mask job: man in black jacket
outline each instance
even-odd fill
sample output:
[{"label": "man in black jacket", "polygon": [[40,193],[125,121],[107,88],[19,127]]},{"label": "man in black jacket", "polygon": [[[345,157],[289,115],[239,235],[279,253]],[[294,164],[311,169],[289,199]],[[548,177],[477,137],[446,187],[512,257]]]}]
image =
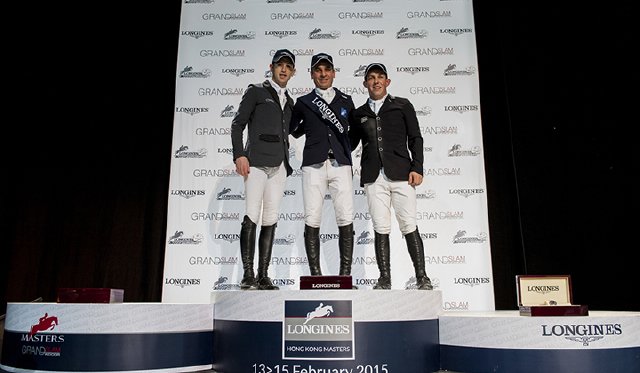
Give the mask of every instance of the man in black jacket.
[{"label": "man in black jacket", "polygon": [[367,66],[363,83],[369,94],[367,102],[352,112],[350,133],[353,150],[362,140],[361,177],[361,185],[365,190],[375,233],[374,242],[376,258],[380,274],[374,289],[391,289],[389,233],[391,229],[392,206],[400,229],[405,238],[408,250],[414,266],[416,278],[416,288],[426,290],[432,290],[432,284],[426,273],[423,243],[416,224],[416,194],[415,187],[421,184],[423,179],[423,141],[414,107],[408,99],[389,95],[386,90],[390,82],[386,68],[382,63],[372,63]]},{"label": "man in black jacket", "polygon": [[[243,220],[240,235],[240,247],[244,273],[240,286],[242,290],[250,289],[271,290],[278,289],[268,276],[268,268],[271,256],[278,216],[280,203],[284,194],[286,179],[293,171],[289,163],[289,125],[294,102],[287,92],[287,83],[295,73],[295,55],[286,49],[282,49],[275,52],[270,65],[271,78],[261,83],[249,85],[243,96],[236,114],[231,125],[231,132],[233,155],[237,173],[244,177],[246,213]],[[259,248],[257,279],[254,272],[256,226],[262,214],[262,224],[258,241]],[[248,126],[247,142],[243,143],[243,130]]]},{"label": "man in black jacket", "polygon": [[309,93],[298,98],[294,107],[290,130],[292,135],[297,138],[305,134],[305,143],[303,151],[302,176],[305,222],[304,241],[311,275],[322,275],[320,260],[320,245],[319,234],[324,200],[328,190],[332,198],[336,221],[339,231],[339,242],[340,262],[339,275],[350,275],[352,264],[354,236],[353,225],[353,179],[348,117],[350,112],[355,106],[350,95],[344,94],[333,86],[335,71],[332,57],[324,52],[312,56],[311,67],[311,77],[316,88]]}]

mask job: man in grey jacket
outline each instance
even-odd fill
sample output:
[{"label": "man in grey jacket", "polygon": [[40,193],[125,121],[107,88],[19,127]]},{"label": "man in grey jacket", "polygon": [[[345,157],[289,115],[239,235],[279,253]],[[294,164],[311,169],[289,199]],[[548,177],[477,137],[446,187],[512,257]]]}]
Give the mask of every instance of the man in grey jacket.
[{"label": "man in grey jacket", "polygon": [[[240,239],[241,258],[244,272],[240,285],[241,289],[275,290],[279,288],[274,285],[268,275],[268,268],[271,256],[280,203],[284,194],[286,179],[293,171],[289,163],[289,124],[294,103],[287,91],[287,83],[295,73],[295,55],[286,49],[280,49],[275,52],[270,65],[271,78],[261,83],[249,85],[242,98],[237,112],[231,124],[231,132],[233,155],[237,173],[244,178],[246,212],[241,226]],[[262,214],[262,221],[258,243],[258,259],[257,278],[254,271],[256,228]],[[243,142],[243,132],[248,127],[247,141]]]}]

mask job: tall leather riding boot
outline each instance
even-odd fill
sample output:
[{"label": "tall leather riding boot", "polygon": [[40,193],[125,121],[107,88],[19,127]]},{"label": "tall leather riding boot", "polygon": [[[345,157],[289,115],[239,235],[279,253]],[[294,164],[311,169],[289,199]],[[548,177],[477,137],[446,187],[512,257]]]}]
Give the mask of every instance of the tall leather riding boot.
[{"label": "tall leather riding boot", "polygon": [[416,288],[420,290],[432,290],[433,287],[429,278],[426,273],[425,266],[424,248],[422,239],[417,228],[414,232],[405,235],[405,238],[408,250],[414,266],[416,278]]},{"label": "tall leather riding boot", "polygon": [[262,226],[260,232],[258,243],[259,247],[258,251],[258,278],[257,285],[259,290],[276,290],[280,288],[272,284],[271,280],[268,276],[268,268],[270,263],[275,234],[276,223],[270,226]]},{"label": "tall leather riding boot", "polygon": [[316,228],[309,226],[305,224],[304,239],[305,244],[305,248],[310,270],[310,275],[322,275],[321,271],[320,260],[320,245],[319,234],[320,228]]},{"label": "tall leather riding boot", "polygon": [[353,227],[353,223],[350,224],[345,226],[339,227],[339,242],[338,242],[340,258],[340,264],[339,275],[351,275],[351,270],[353,258],[354,232]]},{"label": "tall leather riding boot", "polygon": [[376,259],[380,274],[377,283],[372,289],[391,289],[390,264],[390,249],[389,234],[380,234],[375,232],[374,242]]},{"label": "tall leather riding boot", "polygon": [[241,290],[245,290],[257,287],[253,265],[255,252],[256,230],[256,225],[249,217],[245,215],[242,224],[241,222],[240,243],[241,258],[244,272],[240,285]]},{"label": "tall leather riding boot", "polygon": [[[340,264],[339,275],[350,275],[353,259],[354,233],[353,227],[353,223],[349,223],[351,224],[345,226],[339,227],[339,243]],[[352,289],[357,289],[357,286],[352,284]]]}]

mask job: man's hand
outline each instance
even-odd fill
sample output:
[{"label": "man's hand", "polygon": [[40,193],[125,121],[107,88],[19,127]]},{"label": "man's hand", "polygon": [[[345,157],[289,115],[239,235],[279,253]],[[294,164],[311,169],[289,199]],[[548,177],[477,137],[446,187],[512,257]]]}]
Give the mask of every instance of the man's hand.
[{"label": "man's hand", "polygon": [[412,186],[418,186],[422,183],[423,179],[423,176],[416,172],[410,172],[409,177],[409,184]]},{"label": "man's hand", "polygon": [[247,157],[243,156],[236,158],[235,162],[236,168],[236,172],[240,175],[244,177],[247,177],[250,171],[250,165]]}]

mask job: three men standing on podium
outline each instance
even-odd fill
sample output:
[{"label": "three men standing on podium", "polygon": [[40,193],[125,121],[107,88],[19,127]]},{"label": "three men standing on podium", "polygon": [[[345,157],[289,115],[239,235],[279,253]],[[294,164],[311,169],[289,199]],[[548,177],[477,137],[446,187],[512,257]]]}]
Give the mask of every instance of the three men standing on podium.
[{"label": "three men standing on podium", "polygon": [[[289,50],[281,49],[274,54],[270,68],[272,77],[262,83],[249,85],[231,125],[233,154],[236,170],[244,178],[246,209],[240,235],[241,257],[244,271],[240,289],[274,290],[279,288],[271,283],[268,273],[280,205],[284,192],[286,177],[293,173],[289,162],[289,133],[296,138],[305,135],[302,166],[302,175],[305,227],[304,242],[311,275],[321,275],[319,233],[325,195],[329,192],[332,198],[339,235],[340,275],[351,275],[354,241],[353,214],[352,150],[362,141],[361,185],[365,190],[375,233],[374,244],[380,276],[374,289],[391,289],[390,250],[391,209],[393,208],[415,269],[416,287],[427,291],[433,288],[425,269],[424,247],[416,223],[416,186],[423,182],[423,142],[415,110],[409,100],[387,94],[387,87],[390,83],[385,65],[373,62],[367,66],[363,83],[369,93],[368,102],[356,109],[351,96],[343,93],[333,86],[335,71],[332,57],[324,52],[314,55],[311,61],[311,77],[316,88],[298,99],[295,106],[285,87],[295,72],[295,57]],[[259,241],[257,278],[254,271],[256,225],[261,214],[262,220]],[[248,139],[244,145],[243,132],[248,125]]]}]

